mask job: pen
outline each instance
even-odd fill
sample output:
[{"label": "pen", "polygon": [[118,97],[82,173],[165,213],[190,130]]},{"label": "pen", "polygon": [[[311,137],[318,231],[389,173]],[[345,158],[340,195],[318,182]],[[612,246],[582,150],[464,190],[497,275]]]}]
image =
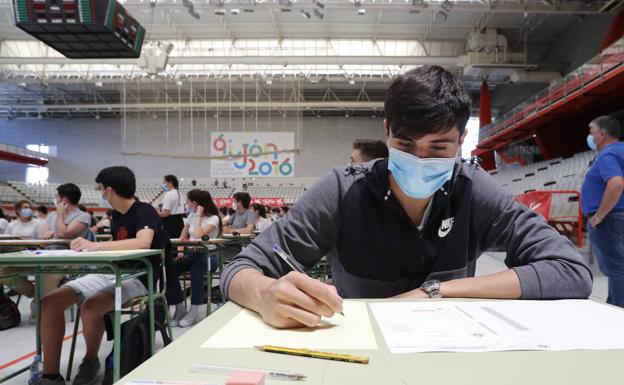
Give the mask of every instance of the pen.
[{"label": "pen", "polygon": [[269,377],[273,379],[290,380],[301,380],[307,378],[303,374],[291,371],[281,371],[269,369],[238,368],[236,367],[222,366],[193,363],[190,368],[190,372],[203,373],[214,373],[229,374],[235,371],[252,371],[265,373]]},{"label": "pen", "polygon": [[[273,251],[283,260],[290,266],[292,270],[307,275],[305,271],[299,267],[293,259],[293,258],[284,252],[278,244],[274,244],[273,247]],[[340,312],[341,315],[344,316],[344,312]]]},{"label": "pen", "polygon": [[331,360],[349,362],[353,363],[368,364],[370,359],[368,357],[337,353],[317,351],[306,349],[298,349],[265,345],[262,346],[255,346],[256,349],[267,352],[298,356]]}]

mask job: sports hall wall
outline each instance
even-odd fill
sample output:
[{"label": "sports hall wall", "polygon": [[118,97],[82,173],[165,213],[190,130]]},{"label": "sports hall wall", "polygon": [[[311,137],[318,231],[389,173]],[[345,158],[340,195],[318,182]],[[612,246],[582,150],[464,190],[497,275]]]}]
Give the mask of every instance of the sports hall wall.
[{"label": "sports hall wall", "polygon": [[[123,119],[52,119],[34,120],[20,119],[12,121],[0,121],[0,142],[23,146],[30,144],[44,144],[57,147],[57,157],[50,157],[49,168],[49,182],[71,182],[90,183],[101,168],[112,165],[126,165],[132,168],[139,178],[159,178],[168,173],[187,176],[210,177],[210,161],[206,159],[178,158],[159,156],[131,156],[122,154]],[[257,131],[295,132],[295,145],[301,149],[295,156],[295,177],[316,177],[324,175],[332,166],[347,163],[353,140],[357,138],[383,138],[383,119],[366,117],[306,117],[299,120],[299,131],[296,117],[278,117],[259,117]],[[206,145],[210,146],[210,132],[216,131],[217,121],[210,115],[205,123],[203,115],[193,119],[193,142],[191,142],[190,118],[183,118],[180,126],[177,115],[169,113],[169,154],[190,155],[193,151],[196,156],[209,155],[205,150],[205,127],[208,133]],[[136,117],[127,119],[126,130],[126,152],[138,152],[156,154],[167,152],[167,121],[163,118],[154,119],[142,116],[140,122]],[[25,165],[0,161],[0,180],[25,180]],[[232,118],[231,132],[241,132],[243,125],[243,118]],[[219,117],[219,127],[221,131],[230,131],[229,117]],[[256,131],[256,120],[247,118],[245,122],[245,131]],[[179,127],[181,126],[181,141]]]}]

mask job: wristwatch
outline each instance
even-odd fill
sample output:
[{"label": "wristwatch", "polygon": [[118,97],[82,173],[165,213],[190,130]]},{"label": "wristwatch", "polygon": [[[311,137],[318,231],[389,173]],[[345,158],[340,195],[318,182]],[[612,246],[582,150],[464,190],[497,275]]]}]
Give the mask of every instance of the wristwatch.
[{"label": "wristwatch", "polygon": [[442,296],[440,290],[440,282],[441,281],[433,279],[435,280],[429,280],[424,282],[420,287],[420,289],[423,289],[432,298],[442,298]]}]

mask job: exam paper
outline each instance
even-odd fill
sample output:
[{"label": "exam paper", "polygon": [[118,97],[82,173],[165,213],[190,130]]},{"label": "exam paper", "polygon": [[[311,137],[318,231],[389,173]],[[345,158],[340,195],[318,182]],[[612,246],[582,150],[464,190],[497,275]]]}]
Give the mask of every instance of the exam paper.
[{"label": "exam paper", "polygon": [[266,324],[258,314],[244,308],[229,322],[220,329],[200,347],[205,348],[251,348],[258,345],[272,345],[295,348],[302,348],[322,350],[373,350],[378,348],[365,302],[344,301],[343,306],[345,317],[337,314],[330,318],[322,318],[320,325],[314,328],[284,329],[276,329]]},{"label": "exam paper", "polygon": [[370,306],[391,353],[436,352],[442,351],[463,352],[473,352],[519,350],[531,350],[624,349],[624,310],[587,300],[562,300],[558,301],[489,301],[467,302],[452,301],[375,303]]}]

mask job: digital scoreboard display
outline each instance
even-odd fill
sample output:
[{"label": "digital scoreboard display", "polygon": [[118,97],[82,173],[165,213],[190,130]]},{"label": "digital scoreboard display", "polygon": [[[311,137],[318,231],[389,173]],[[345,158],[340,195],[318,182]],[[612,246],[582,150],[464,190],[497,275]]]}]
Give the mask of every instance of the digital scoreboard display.
[{"label": "digital scoreboard display", "polygon": [[145,30],[125,9],[117,0],[13,0],[13,6],[16,26],[69,58],[85,59],[98,58],[139,58],[145,34]]}]

